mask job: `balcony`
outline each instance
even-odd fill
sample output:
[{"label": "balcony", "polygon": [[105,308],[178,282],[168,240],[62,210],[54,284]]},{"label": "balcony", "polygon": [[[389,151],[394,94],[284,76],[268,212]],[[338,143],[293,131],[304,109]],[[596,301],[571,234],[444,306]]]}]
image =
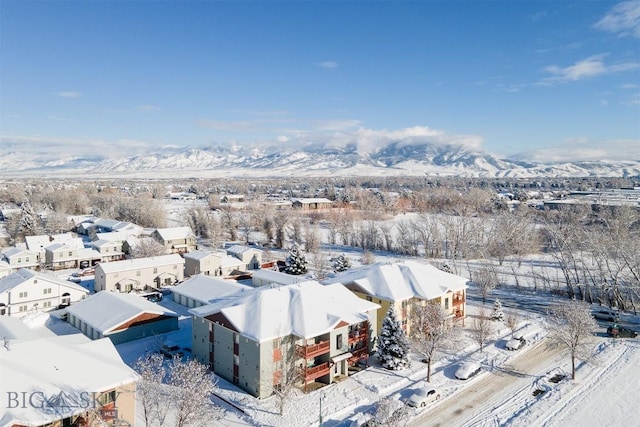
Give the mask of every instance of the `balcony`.
[{"label": "balcony", "polygon": [[318,365],[311,367],[303,368],[303,375],[306,383],[314,380],[325,375],[329,374],[331,368],[329,362],[325,362]]},{"label": "balcony", "polygon": [[308,359],[330,352],[330,341],[323,341],[315,344],[303,346],[299,345],[296,346],[297,353],[303,358]]},{"label": "balcony", "polygon": [[369,357],[369,351],[367,347],[363,347],[363,348],[351,351],[352,355],[349,359],[348,362],[351,366],[355,364],[361,360],[366,359]]},{"label": "balcony", "polygon": [[349,336],[348,340],[349,344],[352,344],[359,341],[366,341],[368,338],[368,328],[359,328],[350,332],[349,331]]}]

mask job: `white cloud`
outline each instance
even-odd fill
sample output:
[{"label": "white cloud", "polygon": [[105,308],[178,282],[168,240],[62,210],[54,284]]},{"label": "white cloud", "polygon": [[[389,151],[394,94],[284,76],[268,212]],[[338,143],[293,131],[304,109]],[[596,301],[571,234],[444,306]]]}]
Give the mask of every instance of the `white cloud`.
[{"label": "white cloud", "polygon": [[616,33],[621,36],[627,36],[640,38],[640,0],[634,0],[620,3],[616,5],[602,18],[594,25],[594,28],[605,31]]},{"label": "white cloud", "polygon": [[640,69],[640,63],[629,62],[610,65],[605,64],[604,60],[607,54],[601,54],[592,56],[577,62],[575,64],[565,67],[560,67],[556,65],[551,65],[544,68],[543,70],[553,75],[542,80],[538,84],[550,84],[563,82],[578,81],[603,75],[633,70]]},{"label": "white cloud", "polygon": [[596,161],[605,159],[610,160],[636,160],[640,159],[640,139],[591,140],[586,138],[575,138],[565,141],[562,145],[544,148],[527,153],[520,154],[516,157],[536,162],[544,163],[572,161]]},{"label": "white cloud", "polygon": [[317,64],[317,65],[322,68],[329,69],[333,69],[338,67],[339,65],[337,62],[333,61],[323,61]]},{"label": "white cloud", "polygon": [[77,98],[83,95],[81,94],[83,93],[72,91],[60,91],[52,94],[55,96],[66,98]]},{"label": "white cloud", "polygon": [[0,145],[4,150],[13,151],[18,151],[36,161],[46,161],[68,157],[83,157],[122,158],[147,153],[153,150],[159,150],[159,144],[151,142],[129,139],[107,140],[96,138],[65,138],[42,136],[26,136],[4,135],[0,137]]},{"label": "white cloud", "polygon": [[365,153],[369,153],[395,142],[401,146],[416,146],[429,144],[442,145],[451,145],[460,146],[472,149],[480,149],[484,138],[477,135],[461,135],[449,133],[423,126],[416,126],[396,130],[378,129],[371,129],[363,127],[353,128],[347,128],[332,132],[325,132],[317,130],[291,130],[288,135],[289,139],[288,143],[291,147],[302,146],[309,146],[319,148],[344,148],[351,145],[357,147],[358,151]]}]

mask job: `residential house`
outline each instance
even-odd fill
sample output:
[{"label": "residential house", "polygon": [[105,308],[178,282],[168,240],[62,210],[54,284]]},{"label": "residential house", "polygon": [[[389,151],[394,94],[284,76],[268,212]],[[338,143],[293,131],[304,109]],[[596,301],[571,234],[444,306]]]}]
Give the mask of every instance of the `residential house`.
[{"label": "residential house", "polygon": [[322,281],[326,284],[341,283],[361,298],[380,304],[378,315],[379,329],[389,309],[393,305],[398,319],[407,333],[410,333],[410,324],[411,308],[414,303],[439,303],[451,319],[464,321],[466,310],[466,299],[467,279],[438,269],[434,266],[413,261],[394,263],[379,263],[345,271],[329,279]]},{"label": "residential house", "polygon": [[264,269],[260,269],[252,272],[252,286],[263,286],[275,284],[280,285],[287,285],[299,283],[308,280],[301,276],[283,273],[275,270]]},{"label": "residential house", "polygon": [[2,258],[8,265],[12,269],[27,268],[36,270],[40,268],[40,258],[37,252],[15,247],[6,250],[2,254]]},{"label": "residential house", "polygon": [[[379,305],[360,299],[340,284],[324,286],[316,282],[310,281],[294,285],[259,287],[218,299],[207,305],[189,310],[193,315],[193,334],[192,349],[194,357],[200,362],[208,365],[214,372],[258,398],[269,397],[280,383],[284,369],[295,369],[300,376],[297,386],[306,389],[311,383],[328,384],[349,375],[349,367],[367,359],[372,348],[377,322],[376,316]],[[283,366],[283,354],[296,354],[289,364]]]},{"label": "residential house", "polygon": [[6,261],[7,260],[0,260],[0,278],[4,277],[8,275],[12,272],[12,270],[10,266]]},{"label": "residential house", "polygon": [[71,282],[58,279],[50,275],[40,274],[28,269],[20,269],[0,279],[0,315],[19,316],[39,311],[50,311],[56,309],[60,306],[67,306],[82,300],[88,295],[89,291],[81,286]]},{"label": "residential house", "polygon": [[304,210],[320,210],[329,209],[333,206],[333,202],[331,200],[324,198],[297,198],[292,200],[292,207]]},{"label": "residential house", "polygon": [[82,301],[67,308],[68,322],[92,340],[108,337],[114,344],[118,344],[177,330],[178,326],[178,314],[135,294],[126,294],[115,292],[98,292]]},{"label": "residential house", "polygon": [[244,270],[245,268],[243,261],[235,257],[224,253],[201,250],[196,250],[183,254],[185,262],[185,276],[193,276],[198,274],[202,274],[210,276],[220,276],[225,277],[230,275],[234,270]]},{"label": "residential house", "polygon": [[212,277],[200,274],[193,276],[176,286],[171,288],[172,295],[175,302],[190,308],[193,308],[209,304],[214,300],[241,292],[253,288],[241,284],[234,280],[226,280]]},{"label": "residential house", "polygon": [[62,234],[27,236],[25,238],[25,243],[28,250],[38,253],[39,259],[44,261],[45,257],[45,248],[51,245],[61,243],[65,244],[78,250],[85,247],[83,240],[73,233],[64,233]]},{"label": "residential house", "polygon": [[124,259],[123,246],[123,242],[119,240],[114,241],[103,239],[99,239],[91,242],[91,247],[99,253],[102,262],[116,261]]},{"label": "residential house", "polygon": [[158,228],[150,235],[166,248],[168,253],[179,253],[181,254],[189,252],[196,249],[196,238],[190,227],[175,227],[171,228]]},{"label": "residential house", "polygon": [[262,259],[263,251],[259,249],[253,247],[240,245],[234,245],[226,249],[227,254],[235,257],[242,261],[243,265],[243,270],[252,270],[259,269],[262,264]]},{"label": "residential house", "polygon": [[78,257],[78,249],[65,243],[55,243],[46,247],[45,248],[45,268],[55,270],[78,268],[79,264]]},{"label": "residential house", "polygon": [[131,259],[97,264],[95,272],[94,291],[109,291],[130,292],[134,290],[145,290],[151,288],[157,289],[166,286],[172,285],[183,280],[184,276],[184,260],[179,254],[173,254],[155,257]]},{"label": "residential house", "polygon": [[101,418],[100,425],[136,425],[136,383],[139,377],[133,370],[124,363],[111,341],[106,339],[92,341],[80,334],[42,336],[33,332],[17,319],[0,316],[0,333],[4,340],[0,340],[0,369],[2,376],[0,383],[0,394],[6,399],[0,412],[0,427],[32,426],[64,426],[97,425],[96,416]]}]

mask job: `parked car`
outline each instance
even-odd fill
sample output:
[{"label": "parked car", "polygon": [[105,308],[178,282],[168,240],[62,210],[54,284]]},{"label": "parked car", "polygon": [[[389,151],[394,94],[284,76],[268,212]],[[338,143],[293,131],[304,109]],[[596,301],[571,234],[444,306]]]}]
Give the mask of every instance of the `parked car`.
[{"label": "parked car", "polygon": [[166,343],[162,345],[160,349],[160,353],[167,358],[180,357],[184,356],[184,352],[181,348],[181,347],[175,344],[170,343]]},{"label": "parked car", "polygon": [[414,407],[425,407],[427,404],[440,399],[440,392],[435,387],[429,386],[428,387],[420,389],[415,390],[408,400],[407,405]]},{"label": "parked car", "polygon": [[456,378],[462,380],[466,380],[474,376],[480,372],[481,368],[480,364],[476,362],[464,362],[459,368],[456,372],[455,375]]},{"label": "parked car", "polygon": [[596,309],[592,311],[593,317],[597,320],[612,322],[619,322],[619,312],[609,309]]},{"label": "parked car", "polygon": [[512,338],[508,340],[505,346],[506,349],[509,350],[513,351],[518,350],[522,348],[526,345],[526,341],[524,338],[520,337],[521,338]]},{"label": "parked car", "polygon": [[619,325],[615,324],[608,327],[607,330],[607,334],[612,337],[617,338],[634,338],[638,336],[637,332],[628,328],[617,326]]},{"label": "parked car", "polygon": [[140,296],[146,299],[151,302],[158,302],[162,301],[163,297],[163,294],[159,292],[155,291],[151,292],[150,292],[138,294],[138,296]]}]

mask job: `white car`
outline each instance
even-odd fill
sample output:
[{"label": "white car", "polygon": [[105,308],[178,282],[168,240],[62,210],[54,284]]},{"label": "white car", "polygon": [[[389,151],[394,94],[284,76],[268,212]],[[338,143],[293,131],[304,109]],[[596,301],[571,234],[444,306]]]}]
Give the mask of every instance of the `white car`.
[{"label": "white car", "polygon": [[472,377],[480,372],[481,368],[480,364],[476,362],[464,362],[459,368],[456,372],[455,375],[456,378],[462,380],[466,380]]},{"label": "white car", "polygon": [[415,390],[408,400],[407,405],[414,407],[425,407],[427,404],[440,399],[440,392],[435,387],[429,386],[422,389]]},{"label": "white car", "polygon": [[526,341],[525,339],[521,337],[522,338],[512,338],[507,341],[505,345],[505,349],[513,351],[518,350],[525,346],[526,345]]}]

